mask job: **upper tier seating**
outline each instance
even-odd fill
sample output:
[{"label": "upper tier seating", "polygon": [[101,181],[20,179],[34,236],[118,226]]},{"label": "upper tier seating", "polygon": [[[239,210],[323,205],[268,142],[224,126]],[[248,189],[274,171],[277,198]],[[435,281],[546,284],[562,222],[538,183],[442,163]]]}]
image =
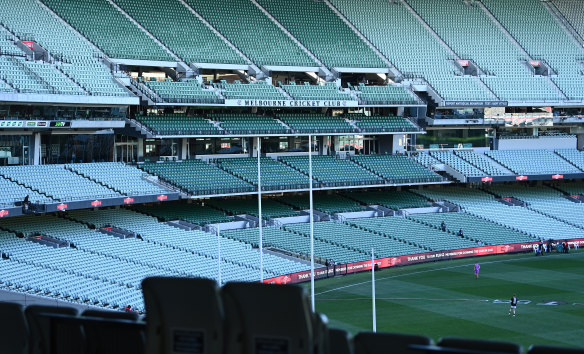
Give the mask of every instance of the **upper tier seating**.
[{"label": "upper tier seating", "polygon": [[[303,189],[308,188],[309,181],[308,176],[280,162],[269,157],[262,157],[260,169],[261,173],[262,190],[275,190],[298,189]],[[257,158],[241,158],[219,159],[216,162],[219,167],[252,184],[257,187],[258,182],[257,165]]]},{"label": "upper tier seating", "polygon": [[[371,0],[365,8],[361,3],[351,0],[332,0],[331,3],[339,9],[381,53],[391,61],[401,72],[412,76],[425,78],[436,91],[446,100],[472,101],[477,100],[497,100],[475,77],[454,75],[457,69],[451,61],[452,56],[420,22],[408,10],[401,2],[393,2],[385,0]],[[419,55],[419,53],[433,53],[430,55]],[[407,40],[416,37],[415,41]]]},{"label": "upper tier seating", "polygon": [[[257,2],[272,15],[295,37],[313,53],[328,67],[385,68],[386,64],[327,6],[325,2],[317,2],[309,0],[299,0],[291,2],[287,2],[276,0],[261,0]],[[346,51],[345,48],[352,48]]]},{"label": "upper tier seating", "polygon": [[410,208],[420,208],[429,207],[429,202],[424,198],[416,194],[411,193],[408,191],[396,191],[382,190],[380,191],[376,191],[356,192],[350,194],[351,198],[358,200],[363,203],[369,205],[380,205],[394,210]]},{"label": "upper tier seating", "polygon": [[560,149],[555,151],[556,153],[557,154],[566,160],[580,169],[584,171],[584,152],[574,149]]},{"label": "upper tier seating", "polygon": [[114,0],[117,4],[179,57],[188,64],[195,63],[246,64],[245,60],[231,48],[196,16],[177,0]]},{"label": "upper tier seating", "polygon": [[[258,201],[257,197],[242,199],[212,199],[207,203],[217,209],[221,210],[232,215],[239,215],[248,214],[257,217],[259,217]],[[266,220],[273,218],[295,216],[299,214],[290,207],[271,198],[262,198],[262,218]]]},{"label": "upper tier seating", "polygon": [[116,162],[108,162],[104,163],[95,163],[73,164],[66,165],[65,168],[82,175],[83,176],[106,186],[125,195],[146,195],[167,193],[170,191],[144,179],[145,173],[135,167]]},{"label": "upper tier seating", "polygon": [[79,175],[65,169],[63,165],[35,165],[33,166],[13,166],[0,168],[0,175],[57,200],[64,201],[69,201],[83,199],[121,197],[122,195],[111,189],[91,181]]},{"label": "upper tier seating", "polygon": [[222,99],[217,95],[215,91],[207,89],[196,80],[176,81],[172,81],[169,79],[162,81],[142,81],[146,85],[165,101],[169,103],[206,103],[217,104],[222,103]]},{"label": "upper tier seating", "polygon": [[234,83],[228,83],[225,81],[221,81],[223,82],[214,84],[215,87],[221,90],[222,95],[227,99],[248,100],[287,100],[287,97],[274,86],[271,85],[264,81],[258,81],[248,84],[243,84],[239,81],[235,81]]},{"label": "upper tier seating", "polygon": [[[312,160],[313,178],[327,186],[340,186],[373,185],[384,184],[383,179],[348,160],[340,159],[333,156],[313,156]],[[308,175],[309,163],[308,156],[280,156],[279,160],[307,175]]]},{"label": "upper tier seating", "polygon": [[64,0],[43,0],[45,4],[50,7],[61,17],[111,57],[118,58],[153,60],[164,60],[173,61],[172,56],[156,43],[106,0],[95,0],[90,3]]},{"label": "upper tier seating", "polygon": [[272,117],[247,114],[225,113],[227,114],[209,114],[208,117],[214,121],[220,123],[222,128],[232,134],[256,134],[260,133],[269,134],[285,134],[289,133],[289,129],[288,129]]},{"label": "upper tier seating", "polygon": [[165,221],[182,220],[202,226],[208,224],[233,221],[233,218],[229,217],[223,212],[213,208],[200,204],[177,202],[169,202],[162,205],[136,205],[133,209],[148,215],[154,216]]},{"label": "upper tier seating", "polygon": [[14,93],[15,91],[5,80],[3,77],[0,77],[0,93]]},{"label": "upper tier seating", "polygon": [[200,160],[187,160],[182,162],[162,163],[146,163],[139,167],[148,172],[158,176],[163,180],[168,182],[180,188],[193,195],[205,195],[248,192],[256,190],[254,186],[212,165],[206,163]]},{"label": "upper tier seating", "polygon": [[584,36],[584,18],[580,15],[584,10],[584,5],[581,1],[577,0],[552,0],[552,2],[561,13],[565,17],[580,36]]},{"label": "upper tier seating", "polygon": [[370,231],[375,231],[388,238],[392,238],[423,249],[433,251],[477,247],[476,241],[472,241],[466,238],[457,237],[455,232],[444,232],[436,228],[421,224],[405,218],[392,216],[388,217],[369,218],[359,219],[351,219],[346,222]]},{"label": "upper tier seating", "polygon": [[522,185],[504,185],[497,184],[489,186],[488,190],[502,197],[513,197],[528,203],[528,208],[536,210],[544,214],[552,217],[580,227],[584,229],[584,220],[582,216],[584,212],[584,205],[581,203],[574,203],[564,198],[563,193],[545,186],[530,187]]},{"label": "upper tier seating", "polygon": [[562,221],[519,206],[508,206],[496,201],[493,195],[474,189],[455,187],[438,189],[432,188],[420,190],[417,192],[434,201],[446,200],[450,202],[461,206],[465,212],[493,222],[525,233],[541,239],[563,239],[582,236],[582,229],[569,225]]},{"label": "upper tier seating", "polygon": [[22,202],[27,195],[29,196],[29,201],[32,203],[49,203],[54,201],[53,199],[37,192],[31,189],[11,181],[3,177],[0,177],[0,188],[3,192],[0,196],[0,208],[5,207],[13,207],[15,202]]},{"label": "upper tier seating", "polygon": [[420,102],[409,92],[402,86],[395,85],[375,86],[367,86],[361,82],[358,87],[354,87],[357,91],[356,93],[364,105],[382,105],[405,104],[419,104]]},{"label": "upper tier seating", "polygon": [[454,154],[467,161],[471,164],[477,167],[488,175],[491,176],[500,176],[509,174],[494,164],[494,162],[483,154],[485,153],[481,153],[470,150],[455,150]]},{"label": "upper tier seating", "polygon": [[308,114],[295,114],[283,113],[278,115],[278,118],[291,128],[294,132],[301,133],[323,133],[327,132],[332,133],[351,133],[358,131],[341,117],[332,117],[321,114],[314,113]]},{"label": "upper tier seating", "polygon": [[50,94],[54,93],[54,88],[49,85],[33,73],[24,71],[23,65],[24,59],[15,57],[4,56],[0,56],[0,78],[21,93],[33,93]]},{"label": "upper tier seating", "polygon": [[[360,204],[350,199],[344,197],[338,194],[330,194],[321,193],[313,195],[313,207],[315,210],[319,210],[325,213],[332,215],[337,213],[362,211],[363,209]],[[277,199],[282,203],[289,205],[300,210],[307,210],[310,208],[309,203],[309,197],[306,195],[288,195]]]},{"label": "upper tier seating", "polygon": [[[525,62],[527,60],[515,46],[486,14],[479,6],[469,6],[462,1],[454,0],[448,0],[439,2],[428,0],[408,0],[408,2],[456,53],[462,56],[462,59],[471,59],[484,71],[491,75],[482,79],[495,93],[500,99],[509,101],[536,100],[559,100],[563,98],[546,78],[533,76]],[[457,30],[452,30],[454,25]]]},{"label": "upper tier seating", "polygon": [[[255,63],[260,67],[266,65],[299,66],[305,66],[314,67],[319,65],[312,59],[289,37],[257,7],[251,2],[247,0],[234,0],[215,2],[211,2],[203,0],[187,0],[186,2],[209,22],[224,36]],[[233,9],[237,9],[238,16],[231,16]],[[261,38],[261,45],[258,45],[258,38]]]},{"label": "upper tier seating", "polygon": [[[368,222],[373,219],[386,219],[384,218],[369,218],[365,219],[350,219],[351,225],[328,221],[314,223],[314,232],[315,238],[340,246],[344,246],[350,250],[354,250],[364,254],[364,260],[367,254],[370,260],[372,246],[375,248],[375,258],[389,257],[407,254],[423,253],[424,249],[420,247],[404,241],[395,239],[390,235],[385,234],[378,229],[376,233],[370,231],[365,228],[360,228],[352,223]],[[307,223],[299,224],[287,224],[283,226],[284,229],[310,235],[310,225]],[[405,221],[404,218],[398,218]]]},{"label": "upper tier seating", "polygon": [[74,61],[73,64],[68,64],[64,63],[58,64],[59,69],[63,71],[65,74],[82,87],[91,95],[100,96],[130,96],[126,91],[114,81],[111,73],[108,68],[101,63],[83,60],[82,62]]},{"label": "upper tier seating", "polygon": [[411,157],[423,166],[429,167],[433,165],[442,164],[442,162],[432,156],[428,153],[423,151],[421,151]]},{"label": "upper tier seating", "polygon": [[199,116],[189,116],[181,114],[164,114],[162,115],[135,115],[137,120],[144,124],[156,134],[165,135],[183,134],[202,135],[219,135],[224,133],[206,119]]},{"label": "upper tier seating", "polygon": [[14,38],[11,33],[7,31],[2,27],[0,27],[0,55],[20,56],[23,57],[25,56],[25,53],[17,46]]},{"label": "upper tier seating", "polygon": [[281,86],[293,99],[298,100],[355,100],[350,94],[339,89],[336,83],[328,82],[323,85],[311,85],[307,81],[303,84],[296,84],[293,80],[290,84]]},{"label": "upper tier seating", "polygon": [[[545,7],[540,0],[522,0],[514,1],[514,6],[509,8],[507,0],[482,0],[482,2],[531,56],[544,59],[559,76],[551,78],[570,99],[584,100],[584,82],[581,78],[582,67],[578,64],[584,54],[583,49],[570,36],[551,13]],[[538,31],[533,30],[534,24],[537,24]],[[517,16],[517,14],[529,14],[529,16]]]},{"label": "upper tier seating", "polygon": [[[91,95],[108,96],[125,96],[129,95],[121,86],[115,83],[109,69],[97,60],[99,53],[88,43],[74,31],[65,25],[48,11],[38,2],[34,0],[24,0],[16,2],[9,0],[0,0],[0,17],[4,26],[8,28],[13,32],[23,35],[22,40],[30,39],[41,45],[45,49],[49,51],[54,58],[61,61],[57,65],[64,73],[87,90]],[[122,39],[119,43],[126,43]]]},{"label": "upper tier seating", "polygon": [[465,176],[470,177],[481,177],[487,175],[487,173],[481,170],[460,157],[456,155],[451,151],[442,150],[440,151],[431,151],[430,155],[439,160],[443,162]]},{"label": "upper tier seating", "polygon": [[344,117],[354,122],[363,132],[406,132],[419,131],[420,129],[409,120],[405,118],[396,116],[367,116],[360,114],[349,114]]},{"label": "upper tier seating", "polygon": [[438,229],[443,221],[446,229],[452,233],[456,234],[461,228],[465,236],[488,245],[505,244],[509,244],[525,242],[534,242],[533,238],[525,234],[466,213],[462,212],[452,212],[448,213],[415,214],[410,216],[410,219],[426,223]]},{"label": "upper tier seating", "polygon": [[444,181],[442,177],[418,164],[406,156],[394,155],[368,155],[366,156],[354,156],[350,158],[363,167],[380,175],[385,178],[391,183],[411,183],[438,182]]},{"label": "upper tier seating", "polygon": [[41,62],[23,61],[22,64],[39,78],[54,88],[54,93],[69,95],[83,95],[87,93],[67,77],[62,71],[58,70],[55,66]]},{"label": "upper tier seating", "polygon": [[487,155],[514,172],[518,174],[544,174],[583,173],[578,169],[551,151],[545,150],[491,150],[486,152]]}]

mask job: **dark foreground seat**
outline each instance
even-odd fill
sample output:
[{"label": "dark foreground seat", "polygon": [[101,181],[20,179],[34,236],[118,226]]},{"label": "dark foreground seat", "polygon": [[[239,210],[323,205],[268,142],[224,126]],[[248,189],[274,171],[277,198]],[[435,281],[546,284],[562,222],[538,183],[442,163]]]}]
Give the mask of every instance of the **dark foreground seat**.
[{"label": "dark foreground seat", "polygon": [[24,306],[14,303],[0,302],[0,342],[1,350],[7,353],[24,354],[28,354],[28,330],[24,312]]},{"label": "dark foreground seat", "polygon": [[214,354],[223,353],[223,311],[217,286],[214,280],[195,278],[179,278],[154,277],[143,280],[142,287],[147,315],[146,338],[146,353],[153,354],[189,353]]},{"label": "dark foreground seat", "polygon": [[444,337],[438,343],[439,348],[440,347],[458,349],[473,351],[477,353],[483,352],[490,353],[510,353],[521,354],[522,350],[521,346],[517,344],[508,342],[484,340],[449,337]]},{"label": "dark foreground seat", "polygon": [[584,348],[575,348],[559,347],[553,346],[537,345],[533,345],[528,349],[528,354],[547,354],[551,353],[556,354],[584,354]]},{"label": "dark foreground seat", "polygon": [[421,353],[410,348],[411,345],[419,345],[428,346],[432,344],[432,340],[428,337],[417,335],[390,333],[359,332],[353,339],[355,354],[367,354],[390,353],[400,354]]},{"label": "dark foreground seat", "polygon": [[234,282],[226,284],[221,290],[226,316],[226,344],[225,353],[236,354],[277,353],[300,354],[310,354],[314,345],[313,328],[314,319],[304,289],[294,285],[278,285]]},{"label": "dark foreground seat", "polygon": [[78,315],[77,309],[66,307],[61,307],[34,305],[26,308],[25,313],[29,329],[29,349],[31,354],[47,354],[51,353],[68,354],[84,354],[84,337],[82,332],[78,323],[68,323],[62,322],[56,323],[50,319],[50,315],[64,315],[74,317]]},{"label": "dark foreground seat", "polygon": [[[86,341],[86,354],[145,354],[145,333],[143,326],[137,326],[138,322],[138,313],[132,313],[92,310],[87,310],[82,313],[82,318],[87,320],[82,322]],[[89,321],[94,318],[97,321]]]},{"label": "dark foreground seat", "polygon": [[328,333],[329,339],[329,354],[353,354],[352,341],[350,335],[347,331],[338,329],[329,329]]}]

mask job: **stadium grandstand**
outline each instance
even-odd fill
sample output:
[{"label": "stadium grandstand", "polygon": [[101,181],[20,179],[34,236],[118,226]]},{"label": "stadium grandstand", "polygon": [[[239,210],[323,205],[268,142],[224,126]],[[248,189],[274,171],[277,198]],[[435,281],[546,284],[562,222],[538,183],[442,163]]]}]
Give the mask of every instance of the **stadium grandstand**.
[{"label": "stadium grandstand", "polygon": [[[433,0],[218,0],[0,0],[0,191],[0,313],[30,328],[30,338],[11,342],[0,334],[0,353],[4,341],[10,353],[51,354],[51,345],[62,353],[354,353],[332,347],[348,340],[345,332],[327,327],[315,313],[314,285],[311,298],[277,286],[262,288],[257,283],[289,284],[371,270],[372,258],[379,269],[443,259],[534,251],[541,244],[560,250],[584,243],[584,0]],[[276,351],[283,344],[275,339],[244,350],[234,337],[253,336],[251,327],[274,339],[282,333],[245,324],[241,313],[239,327],[204,339],[201,331],[209,331],[216,308],[225,305],[225,318],[257,306],[245,302],[254,292],[265,306],[280,306],[291,295],[289,308],[311,324],[301,340],[314,348]],[[171,336],[152,324],[162,316],[179,317],[153,299],[162,295],[191,311],[208,312],[209,323],[177,322]],[[86,349],[100,340],[99,323],[120,326],[133,347]],[[83,334],[73,341],[57,331],[51,344],[43,320],[57,307],[53,320]],[[373,353],[375,340],[361,332],[350,342],[358,353]],[[422,336],[411,343],[431,352],[456,348],[458,341],[433,344]],[[179,297],[183,286],[194,299],[208,301],[209,309]],[[94,323],[75,311],[96,311]],[[11,307],[2,301],[50,307]],[[383,344],[405,346],[397,337]],[[157,293],[165,285],[177,295]],[[173,342],[174,349],[153,350]],[[292,319],[288,331],[300,328]],[[200,351],[203,342],[212,350]],[[349,329],[361,331],[363,323]],[[202,286],[200,295],[191,286]]]}]

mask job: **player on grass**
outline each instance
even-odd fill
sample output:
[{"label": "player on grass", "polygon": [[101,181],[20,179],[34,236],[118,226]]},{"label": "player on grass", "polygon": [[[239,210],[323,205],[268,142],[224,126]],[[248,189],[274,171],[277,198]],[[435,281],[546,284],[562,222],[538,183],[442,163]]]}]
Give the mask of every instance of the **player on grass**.
[{"label": "player on grass", "polygon": [[476,280],[477,279],[479,278],[480,265],[477,262],[474,267],[474,272]]},{"label": "player on grass", "polygon": [[513,317],[517,316],[516,315],[516,307],[518,302],[515,292],[512,297],[510,302],[510,306],[509,315],[513,314]]}]

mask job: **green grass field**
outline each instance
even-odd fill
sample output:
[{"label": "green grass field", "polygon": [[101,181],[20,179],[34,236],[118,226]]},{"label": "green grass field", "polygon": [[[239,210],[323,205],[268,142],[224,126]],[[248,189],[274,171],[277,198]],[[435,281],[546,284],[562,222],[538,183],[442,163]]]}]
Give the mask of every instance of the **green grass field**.
[{"label": "green grass field", "polygon": [[[376,272],[377,331],[423,334],[437,340],[441,337],[450,336],[510,341],[521,344],[526,351],[531,344],[584,347],[584,251],[566,255],[553,253],[542,257],[530,254],[495,256],[447,261],[387,269]],[[354,334],[360,331],[371,331],[372,325],[371,272],[320,280],[315,283],[316,311],[328,316],[331,327],[345,329]],[[518,304],[516,318],[508,315],[509,303],[498,303],[494,300],[508,300],[515,292],[519,300],[529,300],[528,304]],[[481,264],[480,279],[474,279],[474,262]],[[560,305],[548,305],[552,301],[557,301]],[[309,291],[309,283],[304,285]]]}]

